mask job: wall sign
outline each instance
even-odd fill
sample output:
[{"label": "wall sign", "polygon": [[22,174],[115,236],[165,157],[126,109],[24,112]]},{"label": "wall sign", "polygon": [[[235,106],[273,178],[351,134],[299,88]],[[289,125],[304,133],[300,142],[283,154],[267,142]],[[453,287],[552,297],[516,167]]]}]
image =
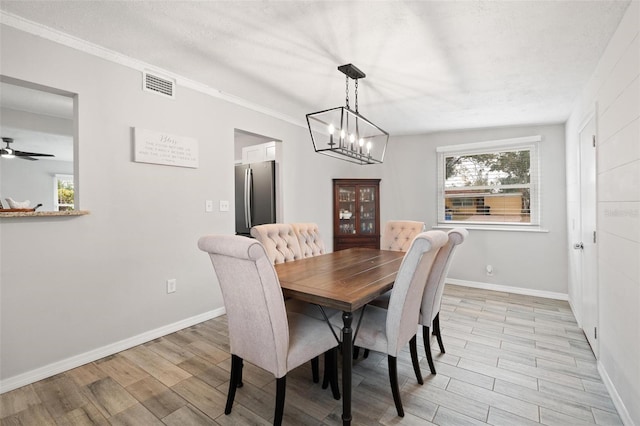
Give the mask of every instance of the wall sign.
[{"label": "wall sign", "polygon": [[198,141],[194,138],[173,135],[161,132],[138,128],[134,128],[134,161],[139,162],[183,167],[198,168],[199,164],[198,151]]}]

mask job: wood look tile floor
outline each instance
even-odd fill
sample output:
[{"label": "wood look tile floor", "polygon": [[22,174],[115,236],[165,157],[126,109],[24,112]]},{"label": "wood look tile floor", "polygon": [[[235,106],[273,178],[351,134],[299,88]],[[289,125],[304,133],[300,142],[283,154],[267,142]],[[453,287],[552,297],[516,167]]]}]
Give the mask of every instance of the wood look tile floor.
[{"label": "wood look tile floor", "polygon": [[[447,285],[440,316],[446,354],[440,354],[434,338],[431,343],[438,373],[431,376],[420,342],[421,366],[425,381],[423,386],[416,384],[407,347],[400,358],[398,367],[405,417],[397,417],[390,390],[386,356],[372,352],[367,359],[361,358],[354,362],[353,425],[392,424],[421,425],[535,425],[621,425],[621,421],[597,371],[595,358],[567,303],[560,301]],[[222,316],[97,361],[7,393],[0,396],[0,425],[267,425],[272,422],[275,399],[275,380],[269,373],[245,363],[244,386],[238,390],[232,413],[224,416],[230,366],[226,318]],[[334,401],[329,391],[312,382],[308,363],[288,374],[284,424],[292,425],[341,425],[341,401]]]}]

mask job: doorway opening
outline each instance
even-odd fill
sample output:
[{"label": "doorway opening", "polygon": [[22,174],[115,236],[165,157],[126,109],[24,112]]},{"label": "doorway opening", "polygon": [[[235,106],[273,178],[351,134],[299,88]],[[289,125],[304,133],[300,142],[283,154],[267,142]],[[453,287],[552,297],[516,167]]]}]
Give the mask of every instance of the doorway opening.
[{"label": "doorway opening", "polygon": [[252,226],[281,221],[282,213],[282,199],[281,182],[282,158],[281,141],[271,137],[254,133],[239,129],[234,129],[235,190],[235,214],[236,234],[248,236]]}]

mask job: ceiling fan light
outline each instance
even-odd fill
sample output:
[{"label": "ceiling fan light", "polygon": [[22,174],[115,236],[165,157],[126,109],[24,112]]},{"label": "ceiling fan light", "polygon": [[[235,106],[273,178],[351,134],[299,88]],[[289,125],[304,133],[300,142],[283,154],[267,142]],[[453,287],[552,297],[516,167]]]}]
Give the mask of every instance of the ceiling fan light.
[{"label": "ceiling fan light", "polygon": [[13,150],[9,148],[3,148],[1,153],[0,156],[4,158],[14,158],[15,156]]}]

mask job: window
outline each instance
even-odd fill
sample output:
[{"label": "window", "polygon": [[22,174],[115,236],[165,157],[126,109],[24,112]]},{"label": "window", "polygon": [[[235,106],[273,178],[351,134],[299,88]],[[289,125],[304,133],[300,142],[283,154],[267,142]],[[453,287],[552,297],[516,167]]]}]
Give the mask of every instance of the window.
[{"label": "window", "polygon": [[54,211],[63,211],[74,210],[74,179],[73,175],[64,175],[58,174],[54,176]]},{"label": "window", "polygon": [[460,224],[494,225],[520,227],[540,225],[540,203],[538,177],[538,146],[540,135],[522,138],[449,146],[438,147],[438,224],[445,226]]}]

